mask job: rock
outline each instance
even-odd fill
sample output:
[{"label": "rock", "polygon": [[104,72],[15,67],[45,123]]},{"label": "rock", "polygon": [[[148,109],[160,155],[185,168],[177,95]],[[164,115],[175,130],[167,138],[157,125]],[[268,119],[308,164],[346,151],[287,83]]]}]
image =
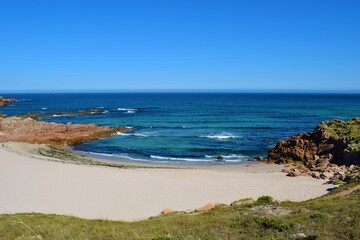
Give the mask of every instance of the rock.
[{"label": "rock", "polygon": [[312,172],[311,175],[314,179],[315,178],[320,179],[320,172]]},{"label": "rock", "polygon": [[[360,165],[360,118],[355,118],[346,122],[336,119],[320,123],[312,132],[303,133],[293,136],[286,140],[279,141],[274,148],[269,150],[268,155],[268,159],[278,164],[283,164],[289,162],[289,160],[297,161],[301,161],[306,168],[299,171],[295,170],[288,171],[288,176],[298,176],[309,175],[315,178],[319,178],[328,179],[333,177],[335,172],[348,172],[351,165]],[[335,176],[342,178],[343,174]],[[345,167],[338,167],[343,164]]]},{"label": "rock", "polygon": [[303,233],[296,233],[294,234],[290,234],[288,235],[288,239],[304,239],[308,237]]},{"label": "rock", "polygon": [[16,102],[16,99],[12,98],[8,98],[1,96],[0,97],[0,107],[8,106],[6,105],[10,102]]},{"label": "rock", "polygon": [[201,212],[208,211],[215,208],[216,206],[216,204],[214,203],[207,203],[207,204],[203,206],[200,208],[196,209],[196,211]]},{"label": "rock", "polygon": [[298,210],[298,213],[306,213],[310,212],[310,210],[306,208],[302,207]]},{"label": "rock", "polygon": [[125,128],[116,128],[105,126],[98,126],[94,124],[61,124],[36,121],[32,118],[12,117],[0,118],[0,126],[3,133],[0,137],[0,141],[28,142],[29,143],[47,144],[64,146],[84,141],[94,140],[111,136],[119,132],[124,132],[128,130]]},{"label": "rock", "polygon": [[245,199],[247,200],[239,200],[234,202],[229,205],[231,206],[239,206],[248,205],[254,203],[254,200],[250,199]]},{"label": "rock", "polygon": [[170,214],[175,212],[173,209],[167,208],[161,211],[161,215],[163,215]]},{"label": "rock", "polygon": [[320,174],[320,178],[323,179],[329,179],[333,177],[334,175],[334,173],[332,172],[324,172]]},{"label": "rock", "polygon": [[346,173],[344,172],[335,172],[335,173],[332,179],[333,181],[338,180],[344,181],[346,178]]},{"label": "rock", "polygon": [[262,205],[260,206],[256,206],[251,208],[252,211],[256,214],[263,216],[272,216],[287,215],[291,214],[293,212],[291,209],[284,207],[277,206],[271,205]]},{"label": "rock", "polygon": [[288,176],[295,177],[300,176],[303,174],[299,171],[301,170],[295,169],[293,169],[289,171]]},{"label": "rock", "polygon": [[48,111],[44,112],[47,114],[56,115],[65,115],[63,114],[72,115],[79,115],[96,114],[100,114],[104,113],[104,110],[100,109],[96,108],[98,109],[82,109],[75,111]]}]

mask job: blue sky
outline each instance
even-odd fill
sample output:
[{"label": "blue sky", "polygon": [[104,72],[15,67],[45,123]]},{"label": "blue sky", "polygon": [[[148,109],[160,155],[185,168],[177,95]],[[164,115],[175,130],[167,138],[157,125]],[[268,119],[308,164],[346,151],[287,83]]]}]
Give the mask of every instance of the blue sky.
[{"label": "blue sky", "polygon": [[246,91],[320,91],[324,92],[345,91],[360,92],[360,1],[305,0],[281,1],[229,1],[225,0],[213,1],[180,0],[144,1],[131,0],[127,1],[67,1],[63,0],[37,1],[0,0],[0,92],[18,91],[22,92],[45,91]]}]

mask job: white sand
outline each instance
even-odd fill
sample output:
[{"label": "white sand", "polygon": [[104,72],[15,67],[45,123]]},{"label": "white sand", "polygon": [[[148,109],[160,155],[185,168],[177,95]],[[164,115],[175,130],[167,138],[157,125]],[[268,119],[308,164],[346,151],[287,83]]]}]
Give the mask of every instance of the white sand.
[{"label": "white sand", "polygon": [[[159,214],[165,208],[171,208],[175,210],[188,210],[198,208],[209,202],[229,204],[236,200],[247,197],[257,198],[262,195],[269,195],[278,200],[288,200],[299,201],[317,197],[326,193],[326,189],[333,185],[323,185],[324,181],[306,177],[289,178],[279,171],[283,168],[276,165],[256,164],[249,167],[241,166],[229,166],[205,169],[124,169],[68,164],[41,160],[25,155],[21,155],[5,148],[0,143],[0,213],[27,213],[31,212],[64,214],[93,219],[98,218],[120,220],[131,220],[142,219]],[[14,147],[19,145],[6,143],[6,146]]]}]

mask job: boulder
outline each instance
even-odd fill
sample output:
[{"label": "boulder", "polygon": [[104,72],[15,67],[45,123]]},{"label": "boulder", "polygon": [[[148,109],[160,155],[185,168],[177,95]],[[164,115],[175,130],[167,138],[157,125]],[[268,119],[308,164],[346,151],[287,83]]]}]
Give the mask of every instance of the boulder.
[{"label": "boulder", "polygon": [[[289,176],[298,176],[309,175],[315,178],[319,178],[328,179],[333,177],[336,172],[346,173],[351,172],[350,165],[360,165],[360,118],[355,118],[346,122],[336,119],[320,123],[312,132],[303,133],[293,136],[286,140],[279,141],[274,148],[270,149],[268,153],[268,157],[269,161],[281,164],[287,163],[293,161],[301,161],[306,169],[286,171]],[[342,178],[344,174],[336,174],[336,176]],[[341,164],[343,167],[339,167]]]},{"label": "boulder", "polygon": [[216,204],[214,203],[207,203],[207,204],[197,209],[196,210],[196,211],[201,212],[208,211],[215,208],[216,206]]},{"label": "boulder", "polygon": [[175,212],[173,209],[167,208],[161,211],[161,215],[163,215],[170,214]]},{"label": "boulder", "polygon": [[98,126],[94,124],[61,124],[36,121],[32,118],[12,117],[5,118],[0,118],[0,125],[3,135],[0,135],[0,141],[28,142],[29,143],[48,144],[62,146],[73,144],[84,141],[94,140],[111,136],[119,132],[124,132],[128,130],[125,128],[117,128],[105,126]]}]

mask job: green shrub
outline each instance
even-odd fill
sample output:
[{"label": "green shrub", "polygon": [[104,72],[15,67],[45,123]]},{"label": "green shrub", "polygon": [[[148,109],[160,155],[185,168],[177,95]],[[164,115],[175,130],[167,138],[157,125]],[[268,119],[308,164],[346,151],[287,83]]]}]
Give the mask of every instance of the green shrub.
[{"label": "green shrub", "polygon": [[269,204],[273,202],[273,198],[270,196],[262,196],[257,199],[257,203],[263,205],[265,204]]},{"label": "green shrub", "polygon": [[266,218],[259,219],[258,222],[259,224],[267,229],[275,229],[281,232],[286,231],[288,231],[292,229],[293,228],[293,224],[283,223],[282,222],[278,220],[273,218],[265,217]]}]

